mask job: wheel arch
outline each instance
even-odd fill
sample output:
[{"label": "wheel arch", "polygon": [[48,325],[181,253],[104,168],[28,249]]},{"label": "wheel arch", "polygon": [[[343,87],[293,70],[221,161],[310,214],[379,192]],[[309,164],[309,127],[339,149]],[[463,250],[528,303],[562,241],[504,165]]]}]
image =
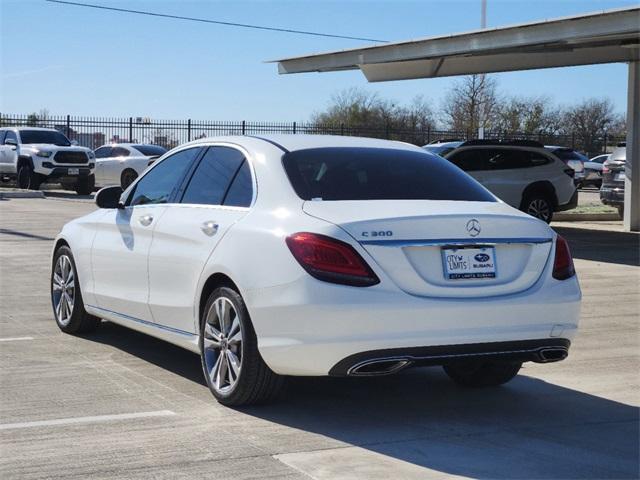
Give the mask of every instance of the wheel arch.
[{"label": "wheel arch", "polygon": [[16,171],[19,171],[20,167],[25,164],[29,166],[33,169],[34,169],[33,159],[30,156],[26,155],[20,155],[18,158],[16,166]]},{"label": "wheel arch", "polygon": [[549,197],[553,204],[554,210],[558,205],[558,200],[556,190],[552,183],[546,179],[542,181],[537,181],[530,184],[524,189],[520,205],[520,209],[524,209],[526,199],[535,194],[541,193]]},{"label": "wheel arch", "polygon": [[196,319],[198,323],[196,326],[199,332],[200,325],[199,322],[201,321],[205,306],[209,295],[216,289],[222,287],[228,287],[233,289],[240,294],[241,294],[240,290],[235,282],[227,275],[221,272],[217,272],[210,275],[204,283],[200,291],[200,294],[197,305],[198,305],[197,317]]}]

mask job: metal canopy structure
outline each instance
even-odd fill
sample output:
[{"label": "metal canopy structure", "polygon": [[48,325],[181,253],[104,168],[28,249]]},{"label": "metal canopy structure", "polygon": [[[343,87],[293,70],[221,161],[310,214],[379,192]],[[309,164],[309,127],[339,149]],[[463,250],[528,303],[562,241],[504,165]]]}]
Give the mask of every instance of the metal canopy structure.
[{"label": "metal canopy structure", "polygon": [[461,75],[623,62],[629,62],[627,126],[627,156],[625,198],[625,227],[629,230],[640,231],[640,6],[609,10],[575,16],[449,35],[288,58],[277,60],[279,73],[284,74],[311,72],[327,72],[360,69],[369,82],[443,77]]}]

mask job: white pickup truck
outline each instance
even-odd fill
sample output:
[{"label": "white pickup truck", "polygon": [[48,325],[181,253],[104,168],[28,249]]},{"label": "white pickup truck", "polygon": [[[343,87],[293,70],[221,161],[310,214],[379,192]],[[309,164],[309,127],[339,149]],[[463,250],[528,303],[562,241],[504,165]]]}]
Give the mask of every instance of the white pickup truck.
[{"label": "white pickup truck", "polygon": [[57,182],[81,195],[87,195],[91,193],[95,184],[94,170],[95,166],[95,155],[91,149],[73,145],[65,135],[54,129],[30,127],[5,127],[0,129],[0,177],[7,178],[15,178],[20,188],[37,190],[42,183]]}]

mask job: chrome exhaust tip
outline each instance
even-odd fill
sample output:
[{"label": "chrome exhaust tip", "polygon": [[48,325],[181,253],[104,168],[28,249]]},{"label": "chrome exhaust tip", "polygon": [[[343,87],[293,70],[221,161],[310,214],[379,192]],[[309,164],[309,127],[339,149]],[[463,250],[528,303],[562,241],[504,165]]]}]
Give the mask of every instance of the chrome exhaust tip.
[{"label": "chrome exhaust tip", "polygon": [[561,347],[552,347],[548,348],[539,349],[537,363],[547,363],[559,361],[564,360],[568,355],[568,349]]},{"label": "chrome exhaust tip", "polygon": [[407,359],[402,358],[400,359],[381,359],[369,360],[358,363],[350,368],[347,373],[350,376],[378,376],[396,373],[410,365],[412,362]]}]

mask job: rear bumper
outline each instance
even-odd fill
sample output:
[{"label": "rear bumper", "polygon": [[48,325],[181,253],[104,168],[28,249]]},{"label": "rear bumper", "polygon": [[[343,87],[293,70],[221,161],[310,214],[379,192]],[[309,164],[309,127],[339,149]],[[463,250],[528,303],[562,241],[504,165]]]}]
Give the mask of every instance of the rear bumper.
[{"label": "rear bumper", "polygon": [[[360,355],[366,360],[382,351],[391,351],[407,358],[413,364],[426,364],[429,360],[441,363],[441,359],[429,358],[436,347],[444,351],[468,347],[471,354],[478,344],[527,341],[537,342],[535,348],[546,346],[545,341],[566,342],[574,337],[579,322],[581,293],[576,276],[564,281],[554,280],[547,270],[533,287],[520,293],[486,298],[438,298],[413,296],[394,288],[384,281],[379,286],[364,288],[339,286],[304,277],[293,283],[243,293],[258,339],[258,347],[263,359],[272,370],[279,374],[316,376],[329,375],[344,375],[351,366],[345,359]],[[521,360],[536,360],[536,352],[528,352]]]},{"label": "rear bumper", "polygon": [[557,206],[556,211],[564,211],[573,209],[577,207],[578,201],[578,190],[576,189],[574,193],[568,202],[564,204],[560,205]]},{"label": "rear bumper", "polygon": [[445,365],[463,362],[478,361],[521,362],[532,361],[538,363],[548,363],[562,360],[567,357],[570,344],[569,339],[557,338],[546,338],[533,340],[471,344],[445,345],[430,347],[416,347],[401,349],[385,349],[358,353],[345,358],[332,367],[328,375],[333,376],[369,376],[395,373],[402,369],[414,366],[422,366]]},{"label": "rear bumper", "polygon": [[624,183],[619,186],[611,185],[602,185],[600,189],[600,198],[602,202],[606,205],[618,206],[624,204]]}]

